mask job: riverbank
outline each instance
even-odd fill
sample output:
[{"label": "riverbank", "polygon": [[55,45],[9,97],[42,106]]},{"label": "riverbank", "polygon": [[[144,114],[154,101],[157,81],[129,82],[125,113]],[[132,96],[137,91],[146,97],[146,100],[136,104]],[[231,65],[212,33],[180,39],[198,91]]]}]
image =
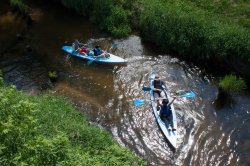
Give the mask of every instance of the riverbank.
[{"label": "riverbank", "polygon": [[249,29],[250,25],[248,12],[249,6],[245,1],[232,3],[230,2],[224,3],[221,1],[216,2],[205,1],[174,1],[170,0],[166,1],[158,0],[157,1],[151,0],[118,2],[108,1],[103,2],[98,1],[89,2],[85,0],[78,1],[64,0],[63,5],[90,19],[102,29],[108,32],[114,36],[125,36],[132,31],[128,29],[136,29],[142,31],[141,35],[146,41],[154,43],[161,50],[167,52],[176,54],[181,58],[189,61],[199,66],[207,69],[211,68],[215,68],[223,73],[228,74],[235,73],[250,82],[250,54],[250,33]]},{"label": "riverbank", "polygon": [[[243,1],[231,3],[232,2],[223,3],[222,1],[212,2],[205,0],[201,1],[174,1],[170,0],[166,1],[159,0],[155,1],[148,0],[119,2],[107,1],[103,2],[99,0],[95,1],[79,0],[81,1],[64,0],[62,1],[54,0],[55,3],[59,3],[69,9],[72,10],[95,23],[100,29],[109,33],[113,36],[118,37],[127,36],[133,30],[141,31],[141,35],[145,41],[154,43],[159,50],[178,56],[178,58],[183,59],[209,71],[213,68],[217,71],[221,71],[221,76],[233,73],[242,77],[250,84],[250,54],[250,33],[249,29],[250,25],[249,17],[247,12],[250,7],[247,3]],[[11,1],[19,7],[24,5],[27,10],[28,7],[19,0]],[[22,7],[20,10],[23,11]]]},{"label": "riverbank", "polygon": [[[159,51],[149,43],[142,42],[140,35],[131,35],[127,38],[114,39],[104,33],[97,30],[97,26],[93,26],[87,19],[57,4],[46,1],[33,1],[29,5],[33,10],[31,15],[35,22],[22,33],[23,40],[13,47],[5,54],[1,54],[0,68],[4,70],[4,80],[9,84],[15,85],[19,89],[37,92],[42,85],[48,81],[48,71],[57,71],[58,79],[52,89],[55,94],[65,96],[82,109],[87,116],[89,121],[108,130],[121,146],[127,147],[147,161],[151,165],[163,166],[168,165],[193,165],[200,163],[211,165],[218,163],[225,165],[248,165],[249,161],[247,157],[249,153],[248,147],[250,134],[248,129],[250,125],[248,120],[250,107],[249,96],[243,95],[234,96],[235,103],[230,107],[224,107],[219,110],[215,109],[213,102],[217,94],[217,84],[214,84],[215,78],[201,68],[195,67],[177,58],[171,57]],[[193,101],[187,100],[174,102],[177,113],[178,127],[178,148],[175,153],[171,152],[156,122],[149,103],[139,107],[131,107],[132,99],[148,99],[148,94],[141,91],[141,85],[148,83],[147,74],[152,70],[159,74],[171,91],[186,90],[193,90],[197,96]],[[113,42],[118,44],[116,54],[129,60],[128,66],[118,69],[111,70],[95,64],[88,66],[79,59],[68,60],[66,55],[60,49],[66,40],[69,45],[75,37],[84,42],[90,39],[100,44],[103,48],[110,47]],[[22,21],[15,17],[7,27],[4,21],[0,27],[6,27],[6,31],[2,31],[1,39],[4,35],[10,38],[8,30],[12,30],[13,38],[21,30],[19,24],[14,24]],[[12,18],[12,11],[6,7],[0,19]],[[26,46],[30,45],[31,52],[26,53]]]},{"label": "riverbank", "polygon": [[117,142],[113,140],[110,134],[106,131],[88,123],[83,113],[78,112],[71,103],[67,102],[65,98],[60,97],[50,94],[43,94],[36,96],[30,96],[21,91],[17,91],[15,88],[4,85],[2,77],[0,77],[0,115],[1,129],[0,127],[1,156],[0,165],[24,164],[31,165],[56,165],[60,164],[65,165],[135,165],[145,165],[146,163],[126,148],[120,146]]}]

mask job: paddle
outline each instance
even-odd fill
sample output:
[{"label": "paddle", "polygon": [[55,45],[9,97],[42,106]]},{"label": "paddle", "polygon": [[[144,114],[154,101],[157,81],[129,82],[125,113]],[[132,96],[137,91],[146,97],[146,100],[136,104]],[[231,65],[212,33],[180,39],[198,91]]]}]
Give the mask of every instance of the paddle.
[{"label": "paddle", "polygon": [[[180,95],[184,94],[186,95],[182,97],[194,97],[195,95],[195,93],[191,91],[181,91],[177,92],[170,92],[176,94],[176,95]],[[153,89],[151,87],[143,86],[142,90],[145,91],[149,91]]]},{"label": "paddle", "polygon": [[96,59],[97,58],[94,58],[90,60],[87,62],[87,65],[89,65],[93,63]]},{"label": "paddle", "polygon": [[[191,98],[195,97],[195,93],[192,91],[188,91],[186,92],[182,92],[180,95],[180,92],[178,97],[182,97]],[[135,106],[141,105],[145,104],[147,101],[151,101],[153,100],[149,100],[135,99],[137,100],[133,100],[135,101],[133,102]],[[163,98],[158,98],[161,99],[165,99]],[[177,92],[176,94],[178,94]]]},{"label": "paddle", "polygon": [[[133,102],[135,106],[142,105],[146,103],[148,101],[154,101],[152,100],[148,100],[136,99],[137,100],[133,100],[135,101]],[[166,99],[164,98],[157,98],[160,99]]]},{"label": "paddle", "polygon": [[[90,60],[87,62],[87,65],[91,65],[97,58],[94,58]],[[114,49],[117,48],[117,44],[113,43],[109,49],[110,51],[110,49]]]},{"label": "paddle", "polygon": [[150,91],[151,89],[151,87],[149,87],[143,86],[142,90],[145,91]]}]

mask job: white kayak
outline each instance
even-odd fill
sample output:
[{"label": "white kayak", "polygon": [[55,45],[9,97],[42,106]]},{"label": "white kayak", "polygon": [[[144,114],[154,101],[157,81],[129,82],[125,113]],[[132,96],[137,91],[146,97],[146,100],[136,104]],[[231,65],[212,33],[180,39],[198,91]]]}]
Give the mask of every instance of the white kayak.
[{"label": "white kayak", "polygon": [[[157,110],[157,104],[154,99],[155,99],[153,93],[153,82],[156,74],[155,73],[151,73],[149,77],[151,91],[150,89],[150,98],[151,104],[153,111],[154,114],[157,122],[161,130],[168,141],[173,148],[176,149],[177,143],[177,126],[176,114],[173,103],[172,105],[171,103],[172,118],[173,122],[173,128],[175,128],[176,130],[172,130],[171,126],[168,124],[171,123],[166,121],[164,122],[160,117],[160,112],[161,111]],[[164,90],[165,96],[164,98],[168,98],[169,101],[173,100],[172,99],[170,96],[169,92],[167,91],[167,87],[166,87],[163,85],[162,85]]]}]

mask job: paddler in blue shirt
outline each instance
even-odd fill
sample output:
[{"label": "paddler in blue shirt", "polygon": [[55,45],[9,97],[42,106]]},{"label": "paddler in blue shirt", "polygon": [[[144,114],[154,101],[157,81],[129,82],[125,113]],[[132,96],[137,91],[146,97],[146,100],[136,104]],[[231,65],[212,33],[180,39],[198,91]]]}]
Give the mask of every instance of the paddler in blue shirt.
[{"label": "paddler in blue shirt", "polygon": [[157,109],[158,111],[160,108],[159,106],[158,108],[159,104],[159,100],[157,98],[161,97],[161,98],[165,97],[165,93],[164,93],[162,85],[164,85],[166,87],[164,83],[160,78],[159,75],[156,75],[154,80],[153,83],[153,93],[155,100],[156,104],[157,102],[158,107],[157,105]]},{"label": "paddler in blue shirt", "polygon": [[93,48],[94,56],[96,56],[100,55],[104,52],[103,51],[98,44],[97,46],[95,46],[94,50]]},{"label": "paddler in blue shirt", "polygon": [[102,50],[98,44],[96,47],[95,45],[95,48],[93,50],[94,54],[94,58],[109,58],[110,56],[107,52]]}]

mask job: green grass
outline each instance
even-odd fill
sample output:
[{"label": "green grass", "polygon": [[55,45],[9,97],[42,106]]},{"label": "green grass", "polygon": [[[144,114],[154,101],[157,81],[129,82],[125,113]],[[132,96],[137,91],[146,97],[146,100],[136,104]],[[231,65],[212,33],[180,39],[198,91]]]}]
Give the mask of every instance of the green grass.
[{"label": "green grass", "polygon": [[37,96],[29,96],[22,92],[15,89],[15,87],[5,86],[2,78],[0,75],[0,165],[146,165],[146,162],[141,159],[128,149],[120,146],[112,138],[108,132],[95,126],[89,124],[84,116],[76,110],[72,104],[68,102],[62,97],[55,96],[46,94]]},{"label": "green grass", "polygon": [[[219,16],[206,10],[204,10],[194,5],[190,2],[175,0],[170,0],[166,1],[160,0],[143,0],[143,9],[140,16],[140,22],[144,38],[149,41],[157,44],[161,50],[172,52],[176,52],[183,57],[197,63],[206,65],[212,62],[223,63],[227,59],[235,58],[249,66],[250,53],[250,31],[246,28],[242,27],[235,23],[229,18],[221,15]],[[246,73],[250,73],[250,71],[246,71]]]},{"label": "green grass", "polygon": [[[228,1],[224,0],[163,0],[129,0],[125,1],[99,0],[94,1],[82,0],[62,0],[63,4],[67,7],[71,8],[89,18],[99,26],[99,28],[108,32],[112,35],[118,37],[127,36],[132,30],[132,26],[140,31],[143,38],[148,41],[156,44],[160,50],[177,53],[181,56],[187,59],[206,66],[211,62],[224,63],[225,59],[232,59],[235,57],[246,66],[249,66],[250,51],[249,10],[249,1],[239,0]],[[250,72],[250,68],[246,67],[247,76]]]},{"label": "green grass", "polygon": [[238,78],[234,75],[227,75],[221,79],[219,83],[219,86],[226,92],[230,94],[236,94],[240,93],[244,90],[246,89],[246,85],[244,81],[240,78]]},{"label": "green grass", "polygon": [[237,23],[237,24],[247,28],[250,28],[250,5],[249,0],[230,0],[232,1],[224,0],[187,0],[193,4],[193,5],[205,10],[212,12],[216,14],[225,16],[230,18]]}]

